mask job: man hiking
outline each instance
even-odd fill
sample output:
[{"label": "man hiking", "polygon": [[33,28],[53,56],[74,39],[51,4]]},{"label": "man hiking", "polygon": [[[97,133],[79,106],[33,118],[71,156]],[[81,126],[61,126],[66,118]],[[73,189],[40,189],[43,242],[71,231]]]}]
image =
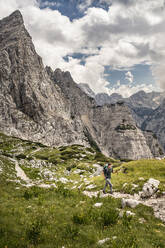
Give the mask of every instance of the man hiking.
[{"label": "man hiking", "polygon": [[103,191],[104,195],[105,194],[107,193],[105,191],[107,186],[109,185],[110,187],[110,192],[112,195],[112,185],[110,180],[111,178],[111,173],[113,173],[113,168],[111,163],[110,163],[106,165],[105,164],[103,171],[105,179],[105,185]]}]

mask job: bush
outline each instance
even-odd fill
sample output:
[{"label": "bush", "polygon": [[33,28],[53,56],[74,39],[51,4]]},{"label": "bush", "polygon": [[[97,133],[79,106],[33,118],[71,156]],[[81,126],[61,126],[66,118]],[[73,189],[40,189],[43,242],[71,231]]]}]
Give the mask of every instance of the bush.
[{"label": "bush", "polygon": [[80,212],[74,214],[73,217],[73,222],[76,224],[88,224],[88,223],[90,216],[87,216],[85,212],[84,211],[80,211]]},{"label": "bush", "polygon": [[114,209],[104,209],[101,213],[101,224],[104,226],[102,227],[112,225],[117,223],[118,218],[119,216],[118,211],[117,211]]},{"label": "bush", "polygon": [[23,195],[23,197],[27,200],[28,200],[34,197],[38,197],[40,193],[41,189],[37,187],[33,186],[35,187],[32,187],[28,189],[26,189]]},{"label": "bush", "polygon": [[41,230],[43,225],[42,220],[42,218],[37,218],[28,228],[26,231],[26,235],[28,240],[29,240],[31,244],[36,245],[41,241],[41,237],[40,239],[41,234]]}]

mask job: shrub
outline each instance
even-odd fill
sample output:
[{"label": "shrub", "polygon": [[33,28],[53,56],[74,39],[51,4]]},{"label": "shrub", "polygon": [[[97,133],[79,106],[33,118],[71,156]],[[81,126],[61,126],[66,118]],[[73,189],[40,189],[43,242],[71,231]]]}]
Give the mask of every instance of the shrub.
[{"label": "shrub", "polygon": [[79,233],[79,229],[78,226],[73,225],[71,224],[67,224],[63,229],[63,233],[64,239],[68,238],[74,240],[76,239]]},{"label": "shrub", "polygon": [[40,241],[41,229],[43,225],[42,220],[41,218],[37,218],[28,228],[26,231],[26,235],[28,240],[29,240],[31,244],[37,245]]},{"label": "shrub", "polygon": [[117,223],[118,217],[119,216],[117,211],[114,209],[104,209],[101,213],[101,223],[103,226],[107,226],[112,225]]},{"label": "shrub", "polygon": [[80,211],[80,212],[74,214],[73,217],[73,222],[76,224],[88,224],[88,221],[90,217],[89,215],[88,217],[84,211]]},{"label": "shrub", "polygon": [[33,186],[35,187],[32,187],[28,189],[26,189],[23,195],[23,197],[27,200],[28,200],[34,197],[38,197],[40,193],[40,191],[41,189],[37,187]]}]

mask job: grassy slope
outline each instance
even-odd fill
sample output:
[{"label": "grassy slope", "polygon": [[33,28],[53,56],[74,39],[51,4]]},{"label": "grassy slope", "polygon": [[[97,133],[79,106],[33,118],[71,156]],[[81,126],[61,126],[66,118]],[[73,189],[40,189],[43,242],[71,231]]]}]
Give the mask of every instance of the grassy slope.
[{"label": "grassy slope", "polygon": [[[29,188],[23,187],[19,183],[8,181],[7,178],[16,179],[16,175],[14,169],[14,165],[9,159],[12,155],[17,156],[21,163],[23,156],[26,163],[25,170],[27,170],[31,178],[37,178],[36,174],[36,168],[30,168],[31,161],[37,158],[44,162],[43,168],[48,168],[62,176],[67,169],[73,172],[78,168],[84,169],[83,176],[88,177],[92,169],[92,164],[98,162],[103,164],[107,161],[111,160],[92,150],[79,146],[62,147],[58,149],[42,147],[42,145],[5,136],[0,134],[0,147],[1,153],[0,158],[2,171],[0,175],[0,247],[9,248],[31,248],[36,247],[40,248],[69,247],[99,247],[97,244],[98,240],[106,238],[111,238],[102,246],[107,247],[121,248],[136,247],[153,248],[158,247],[163,248],[165,243],[165,225],[159,220],[154,217],[152,209],[141,205],[131,211],[136,213],[135,217],[119,217],[119,211],[121,211],[121,205],[120,200],[109,198],[97,198],[91,199],[85,196],[81,193],[82,189],[67,190],[73,185],[57,183],[57,188],[43,189],[35,187]],[[164,190],[164,179],[165,165],[164,161],[146,161],[134,161],[120,165],[120,161],[114,161],[116,168],[119,172],[113,175],[113,183],[115,188],[127,192],[132,192],[132,187],[128,186],[123,189],[122,186],[126,182],[130,185],[133,183],[139,184],[139,188],[148,178],[153,177],[161,181],[161,189]],[[102,188],[104,182],[102,176],[89,179],[96,184],[98,189]],[[66,178],[78,181],[78,185],[81,184],[81,178],[79,174],[72,173]],[[101,208],[94,207],[95,202],[103,202]],[[140,223],[139,218],[144,218],[144,224]],[[144,177],[144,181],[139,180],[139,177]],[[44,182],[50,182],[44,179]]]},{"label": "grassy slope", "polygon": [[[115,172],[112,176],[112,182],[116,190],[121,192],[133,194],[138,192],[141,191],[144,184],[149,178],[153,178],[159,180],[160,182],[159,188],[159,192],[165,191],[165,160],[161,160],[161,161],[153,159],[154,160],[146,160],[142,159],[144,160],[133,161],[125,163],[113,170]],[[103,177],[101,176],[97,176],[99,177],[93,179],[96,184],[97,184],[98,188],[99,189],[103,183]],[[135,187],[132,184],[138,185]]]}]

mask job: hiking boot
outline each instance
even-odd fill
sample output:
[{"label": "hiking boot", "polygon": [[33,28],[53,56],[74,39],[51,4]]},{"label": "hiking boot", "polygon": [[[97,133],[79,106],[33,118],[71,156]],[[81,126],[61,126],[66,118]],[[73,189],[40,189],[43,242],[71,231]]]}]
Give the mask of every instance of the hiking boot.
[{"label": "hiking boot", "polygon": [[106,194],[106,193],[103,189],[103,193]]}]

